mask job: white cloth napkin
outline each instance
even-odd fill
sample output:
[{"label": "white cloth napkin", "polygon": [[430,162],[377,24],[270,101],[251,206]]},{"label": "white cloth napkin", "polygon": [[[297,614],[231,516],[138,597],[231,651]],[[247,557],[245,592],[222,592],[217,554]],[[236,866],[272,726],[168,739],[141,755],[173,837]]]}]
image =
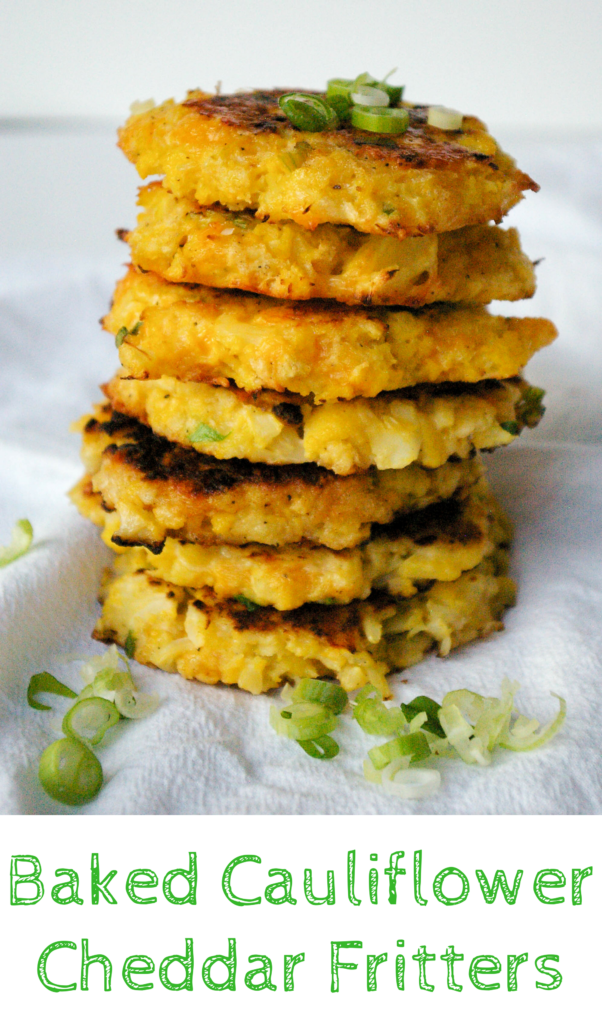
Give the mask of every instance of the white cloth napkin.
[{"label": "white cloth napkin", "polygon": [[558,323],[560,339],[533,359],[526,376],[549,390],[544,424],[487,460],[493,486],[517,526],[512,570],[519,583],[518,606],[506,615],[506,631],[441,659],[432,657],[404,674],[393,690],[404,701],[424,692],[436,698],[451,688],[464,687],[495,695],[504,674],[523,684],[516,702],[524,713],[546,720],[557,713],[552,691],[567,697],[567,724],[548,747],[528,754],[497,753],[490,769],[471,768],[451,759],[441,762],[442,786],[436,797],[421,803],[398,801],[362,779],[361,762],[372,741],[349,720],[340,725],[341,756],[327,763],[311,760],[296,745],[275,735],[267,722],[271,696],[254,697],[233,688],[204,686],[137,665],[134,671],[140,687],[157,691],[162,700],[159,712],[144,721],[121,723],[98,751],[107,781],[95,802],[75,812],[48,799],[36,780],[39,754],[54,738],[51,715],[29,709],[25,695],[31,673],[47,670],[79,689],[78,666],[70,655],[98,653],[102,646],[88,639],[99,610],[95,598],[102,569],[110,558],[92,526],[77,515],[64,494],[81,473],[77,437],[68,432],[70,422],[88,410],[116,366],[115,349],[96,323],[106,309],[118,268],[100,259],[40,256],[0,262],[0,543],[7,543],[13,522],[26,516],[34,524],[35,542],[28,555],[0,571],[0,813],[169,814],[178,813],[602,813],[602,347],[602,144],[595,140],[567,143],[516,138],[510,148],[544,187],[540,196],[530,197],[508,221],[521,227],[524,247],[532,258],[546,257],[539,269],[539,292],[532,302],[497,307],[507,315],[548,315]]}]

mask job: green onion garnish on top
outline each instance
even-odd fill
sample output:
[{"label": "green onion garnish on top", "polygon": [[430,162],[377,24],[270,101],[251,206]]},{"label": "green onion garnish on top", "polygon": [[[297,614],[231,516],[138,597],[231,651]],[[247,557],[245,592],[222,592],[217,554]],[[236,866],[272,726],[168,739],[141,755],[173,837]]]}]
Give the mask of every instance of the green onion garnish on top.
[{"label": "green onion garnish on top", "polygon": [[33,539],[33,529],[31,523],[26,519],[18,520],[12,530],[11,540],[9,544],[4,546],[0,546],[0,569],[23,555],[29,550]]},{"label": "green onion garnish on top", "polygon": [[336,112],[326,99],[311,94],[295,93],[288,93],[279,98],[279,105],[293,126],[303,131],[312,132],[317,132],[333,130],[338,126],[338,117]]},{"label": "green onion garnish on top", "polygon": [[354,106],[351,111],[351,122],[354,127],[368,131],[381,134],[397,135],[405,132],[409,125],[409,114],[407,109],[403,108]]}]

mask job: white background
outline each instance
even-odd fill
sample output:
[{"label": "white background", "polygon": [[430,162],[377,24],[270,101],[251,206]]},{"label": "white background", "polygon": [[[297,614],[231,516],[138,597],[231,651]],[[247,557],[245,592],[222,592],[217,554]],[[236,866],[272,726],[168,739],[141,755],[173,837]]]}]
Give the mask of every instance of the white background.
[{"label": "white background", "polygon": [[602,63],[600,56],[602,5],[596,0],[506,0],[501,4],[478,0],[294,0],[90,0],[3,0],[0,7],[0,117],[104,116],[121,120],[133,99],[181,97],[186,89],[201,87],[211,90],[219,79],[227,92],[240,87],[298,86],[321,88],[329,76],[353,76],[366,69],[379,76],[398,66],[396,81],[406,83],[408,99],[447,104],[469,113],[482,113],[494,129],[511,126],[571,130],[602,127]]},{"label": "white background", "polygon": [[[205,1020],[306,1022],[386,1020],[484,1020],[489,1022],[543,1020],[553,1023],[573,1018],[594,1022],[598,1007],[600,890],[597,819],[577,818],[567,830],[555,818],[489,819],[451,819],[444,831],[434,818],[396,824],[394,819],[252,819],[185,817],[166,819],[107,819],[103,823],[64,821],[35,822],[24,818],[15,823],[12,837],[0,840],[2,998],[22,1019],[52,1023],[176,1019],[183,1024]],[[88,937],[91,953],[105,953],[113,963],[113,991],[103,993],[101,967],[90,967],[90,992],[49,993],[37,981],[36,962],[45,946],[60,939],[79,943]],[[167,904],[159,890],[156,905],[134,906],[124,894],[125,877],[134,868],[153,868],[161,880],[169,869],[188,866],[188,850],[199,852],[199,883],[196,906]],[[186,936],[194,939],[196,966],[193,992],[168,992],[154,975],[155,989],[136,993],[127,989],[120,976],[125,956],[144,953],[158,963],[166,956],[184,951]],[[232,877],[234,892],[246,898],[262,895],[270,868],[289,868],[298,905],[234,907],[221,892],[221,876],[230,859],[242,854],[258,854],[263,863],[238,866]],[[47,895],[33,907],[8,906],[10,854],[38,854]],[[569,887],[547,893],[566,897],[563,905],[541,905],[533,894],[533,878],[540,869],[557,868],[570,880],[571,870],[592,865],[595,873],[583,881],[583,905],[572,906]],[[239,966],[236,992],[210,992],[201,980],[201,964],[208,955],[227,953],[229,936],[237,939]],[[496,869],[504,869],[511,883],[518,868],[525,870],[516,905],[485,904],[474,874],[479,867],[491,882]],[[444,906],[433,899],[432,882],[436,874],[449,865],[463,870],[471,884],[467,901],[457,906]],[[472,956],[496,955],[503,964],[499,991],[476,991],[467,978]],[[57,906],[49,897],[58,866],[78,870],[84,906]],[[248,954],[266,954],[273,960],[276,991],[251,992],[244,985]],[[114,868],[119,872],[110,887],[118,905],[90,906],[90,852],[99,852],[101,876]],[[340,959],[359,962],[357,971],[340,971],[340,993],[330,993],[330,941],[359,940],[364,949],[341,951]],[[556,991],[536,990],[536,956],[558,954],[563,981]],[[65,985],[77,979],[79,951],[53,953],[48,963],[49,978]],[[335,870],[335,906],[310,906],[303,896],[303,870],[312,868],[315,895],[326,893],[326,869]],[[387,880],[382,872],[393,850],[405,850],[406,877],[397,880],[398,904],[387,903]],[[438,958],[451,943],[466,959],[454,969],[463,992],[447,991],[445,964]],[[418,989],[417,964],[410,958],[422,944],[439,959],[427,965],[427,980],[436,987],[432,994]],[[294,993],[282,992],[282,955],[303,952],[307,960],[296,969]],[[429,905],[420,907],[413,901],[412,861],[416,849],[423,849],[423,894]],[[362,906],[352,907],[346,897],[346,857],[349,849],[356,849],[356,894]],[[406,991],[396,991],[393,972],[397,938],[405,940]],[[506,991],[506,956],[526,952],[530,960],[518,968],[518,991]],[[366,992],[366,953],[390,955],[377,972],[377,992]],[[369,904],[367,888],[369,853],[378,853],[379,905]],[[453,883],[447,880],[445,893],[454,894]]]}]

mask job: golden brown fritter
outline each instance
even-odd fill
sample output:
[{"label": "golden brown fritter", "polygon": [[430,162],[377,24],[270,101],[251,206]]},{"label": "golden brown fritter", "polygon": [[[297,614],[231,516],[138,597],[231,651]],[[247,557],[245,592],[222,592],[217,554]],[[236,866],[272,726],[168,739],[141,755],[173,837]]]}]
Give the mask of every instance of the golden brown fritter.
[{"label": "golden brown fritter", "polygon": [[174,283],[196,283],[219,288],[240,289],[282,299],[330,299],[349,304],[393,304],[415,307],[443,301],[485,304],[493,300],[518,300],[532,296],[535,286],[534,267],[521,250],[517,230],[505,230],[487,224],[440,234],[429,234],[400,240],[394,237],[362,234],[347,226],[322,224],[313,233],[292,222],[258,222],[250,211],[236,214],[218,206],[201,208],[193,199],[177,199],[156,182],[141,189],[139,203],[143,207],[135,231],[120,234],[131,246],[133,263]]},{"label": "golden brown fritter", "polygon": [[119,349],[120,360],[129,375],[141,379],[171,376],[184,381],[231,380],[247,392],[263,388],[314,396],[316,401],[373,397],[384,391],[426,383],[510,378],[519,373],[529,357],[556,337],[554,325],[546,319],[494,317],[481,306],[436,305],[413,311],[388,307],[356,308],[321,301],[287,302],[254,295],[164,282],[158,275],[130,270],[116,289],[113,307],[103,322],[106,329],[123,339]]},{"label": "golden brown fritter", "polygon": [[[106,537],[124,545],[143,545],[160,552],[167,536],[203,544],[222,543],[284,545],[306,540],[338,550],[354,546],[368,538],[372,523],[389,523],[396,515],[422,508],[437,501],[466,494],[483,472],[478,459],[450,462],[434,471],[413,465],[401,470],[372,471],[341,477],[310,463],[299,466],[269,466],[236,459],[220,461],[162,439],[140,423],[105,408],[97,406],[94,417],[82,419],[84,463],[89,474],[71,493],[81,511],[104,529]],[[101,495],[107,521],[99,519],[95,493]]]},{"label": "golden brown fritter", "polygon": [[114,573],[109,574],[101,596],[104,610],[94,632],[95,639],[124,645],[128,635],[136,660],[207,683],[222,682],[258,694],[296,677],[336,677],[349,692],[370,682],[388,697],[387,671],[416,664],[433,648],[445,656],[451,649],[502,628],[501,617],[505,607],[513,602],[515,590],[512,580],[497,574],[496,559],[487,559],[452,582],[437,582],[426,592],[396,603],[386,597],[331,607],[312,603],[284,613],[267,607],[250,610],[238,601],[220,602],[208,591],[191,591],[160,580],[142,569],[128,573],[118,558]]},{"label": "golden brown fritter", "polygon": [[218,203],[232,210],[255,209],[259,219],[292,220],[311,231],[323,223],[348,224],[362,232],[400,237],[447,231],[470,225],[498,221],[522,198],[522,191],[539,187],[502,151],[477,118],[465,116],[461,131],[447,132],[427,125],[428,107],[407,105],[411,125],[403,136],[385,136],[346,126],[330,132],[310,133],[295,129],[276,103],[282,91],[273,90],[217,97],[194,90],[183,103],[167,102],[153,109],[132,115],[119,134],[119,144],[142,176],[163,175],[166,188],[178,197],[195,198],[202,207]]},{"label": "golden brown fritter", "polygon": [[451,457],[466,459],[476,450],[489,450],[512,442],[520,428],[521,397],[530,387],[518,377],[508,381],[484,381],[474,385],[448,384],[385,392],[380,397],[315,405],[277,392],[262,391],[251,394],[238,389],[197,382],[181,382],[172,377],[142,381],[116,376],[104,389],[115,410],[142,421],[161,436],[224,460],[236,458],[273,465],[315,463],[343,476],[376,466],[380,470],[401,469],[415,462],[432,469],[442,465]]},{"label": "golden brown fritter", "polygon": [[[119,570],[133,572],[141,568],[167,582],[197,590],[210,587],[218,600],[238,599],[243,602],[289,610],[307,603],[342,604],[369,597],[372,590],[382,590],[392,596],[407,598],[424,589],[434,580],[451,581],[476,565],[509,540],[509,526],[483,480],[470,493],[464,501],[450,500],[432,505],[421,511],[398,517],[390,525],[373,527],[368,541],[358,547],[337,551],[305,542],[276,548],[263,545],[200,545],[168,537],[161,552],[155,553],[141,546],[125,550],[109,541],[110,546],[120,554]],[[105,524],[110,514],[103,510],[100,495],[90,495],[90,501],[96,500],[95,520]]]}]

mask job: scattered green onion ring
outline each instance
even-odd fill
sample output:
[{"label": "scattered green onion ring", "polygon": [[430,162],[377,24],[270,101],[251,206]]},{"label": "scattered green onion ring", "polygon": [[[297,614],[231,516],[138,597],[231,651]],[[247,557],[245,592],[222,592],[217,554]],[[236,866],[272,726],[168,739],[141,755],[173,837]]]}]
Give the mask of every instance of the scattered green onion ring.
[{"label": "scattered green onion ring", "polygon": [[50,706],[41,703],[34,698],[39,693],[57,694],[65,697],[76,698],[77,694],[72,690],[49,673],[43,672],[34,675],[31,677],[27,693],[27,699],[29,706],[37,710],[46,711],[53,710]]},{"label": "scattered green onion ring", "polygon": [[409,114],[406,108],[359,107],[352,107],[351,116],[351,122],[353,126],[371,132],[395,135],[404,133],[409,125]]},{"label": "scattered green onion ring", "polygon": [[327,735],[323,735],[310,740],[299,740],[297,741],[304,751],[313,758],[326,760],[331,759],[339,753],[340,749],[338,743],[331,737]]},{"label": "scattered green onion ring", "polygon": [[107,730],[117,724],[120,719],[120,715],[114,703],[99,697],[91,697],[77,702],[72,706],[63,719],[62,728],[66,736],[95,745],[101,741]]},{"label": "scattered green onion ring", "polygon": [[42,753],[39,769],[39,779],[46,793],[54,799],[71,806],[78,806],[93,800],[102,786],[103,776],[101,764],[93,752],[80,740],[72,738],[64,738],[54,742]]},{"label": "scattered green onion ring", "polygon": [[409,755],[412,763],[422,760],[430,756],[430,747],[425,736],[422,731],[398,736],[394,739],[385,744],[371,748],[368,752],[368,756],[377,770],[383,770],[392,760]]},{"label": "scattered green onion ring", "polygon": [[439,721],[438,714],[442,706],[427,696],[418,696],[407,704],[401,703],[401,709],[408,723],[412,721],[417,714],[424,712],[427,716],[426,721],[423,728],[441,738],[445,738],[445,733]]},{"label": "scattered green onion ring", "polygon": [[25,519],[20,519],[12,529],[11,540],[9,544],[4,546],[0,546],[0,569],[23,555],[29,550],[33,539],[33,529],[29,520]]},{"label": "scattered green onion ring", "polygon": [[336,729],[336,717],[323,706],[306,702],[289,705],[280,711],[273,704],[270,710],[270,721],[276,732],[291,739],[298,740],[309,740],[316,739]]},{"label": "scattered green onion ring", "polygon": [[121,688],[116,691],[114,700],[115,706],[118,711],[124,718],[133,719],[140,719],[148,716],[153,713],[159,707],[159,696],[156,694],[148,694],[142,693],[131,686]]},{"label": "scattered green onion ring", "polygon": [[279,105],[293,126],[303,131],[314,132],[333,130],[338,126],[338,118],[336,112],[325,99],[311,94],[295,93],[288,93],[279,98]]},{"label": "scattered green onion ring", "polygon": [[295,703],[306,701],[322,705],[338,716],[348,704],[348,697],[346,691],[337,683],[319,679],[302,678],[291,692],[291,700]]}]

